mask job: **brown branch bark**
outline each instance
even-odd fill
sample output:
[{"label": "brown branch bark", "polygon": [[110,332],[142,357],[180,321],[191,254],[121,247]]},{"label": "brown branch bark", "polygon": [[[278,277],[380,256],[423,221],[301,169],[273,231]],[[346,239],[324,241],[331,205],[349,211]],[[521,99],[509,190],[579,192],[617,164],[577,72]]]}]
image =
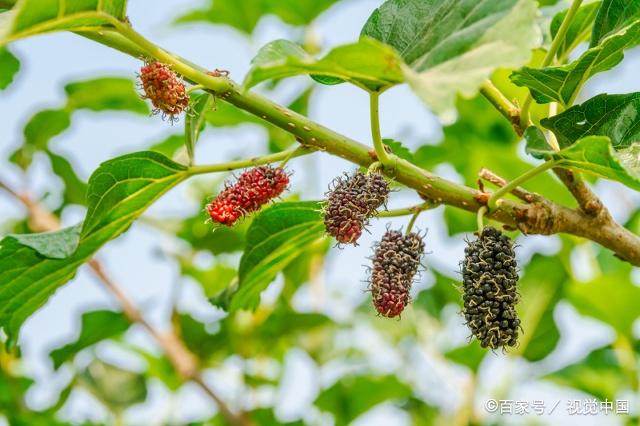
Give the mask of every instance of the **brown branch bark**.
[{"label": "brown branch bark", "polygon": [[[133,323],[140,324],[156,341],[180,376],[187,381],[191,381],[198,385],[205,394],[215,402],[223,417],[231,424],[235,426],[249,426],[253,423],[247,418],[246,413],[235,414],[228,406],[206,383],[201,375],[197,357],[192,354],[175,332],[162,332],[151,325],[140,311],[105,271],[101,263],[95,259],[91,259],[87,263],[103,286],[108,290],[120,305],[126,317]],[[40,203],[27,194],[17,192],[1,181],[0,188],[8,193],[24,205],[27,210],[29,227],[34,231],[39,232],[55,231],[61,228],[59,219]]]}]

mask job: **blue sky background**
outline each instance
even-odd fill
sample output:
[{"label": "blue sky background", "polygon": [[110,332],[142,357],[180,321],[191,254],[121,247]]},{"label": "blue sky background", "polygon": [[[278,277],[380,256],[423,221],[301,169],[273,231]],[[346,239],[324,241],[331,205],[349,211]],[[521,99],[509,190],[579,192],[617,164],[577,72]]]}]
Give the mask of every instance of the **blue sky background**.
[{"label": "blue sky background", "polygon": [[[13,85],[0,95],[0,154],[3,159],[21,143],[22,128],[34,112],[47,107],[55,108],[64,102],[63,84],[99,76],[133,76],[141,64],[136,60],[71,34],[53,34],[17,42],[12,49],[22,60],[22,70]],[[129,15],[135,27],[145,36],[182,56],[207,67],[228,69],[235,80],[242,80],[258,48],[272,39],[295,37],[296,31],[270,16],[262,20],[252,41],[230,28],[199,24],[175,27],[169,25],[173,17],[200,5],[204,1],[130,0]],[[46,353],[61,342],[71,340],[76,333],[80,313],[91,307],[116,306],[87,270],[82,268],[75,279],[56,293],[47,305],[26,322],[21,335],[25,372],[38,380],[30,396],[30,404],[38,409],[50,404],[71,373],[68,369],[54,375]],[[158,257],[159,249],[175,250],[173,243],[145,225],[135,224],[126,235],[107,245],[98,255],[112,276],[159,327],[164,327],[178,274],[176,267]],[[102,161],[123,153],[134,151],[181,130],[181,122],[173,128],[158,117],[145,117],[124,113],[74,112],[72,128],[52,141],[51,149],[70,158],[80,175],[86,179]],[[297,302],[300,307],[320,306],[338,319],[353,316],[353,305],[364,298],[360,281],[364,276],[362,265],[374,238],[368,234],[359,247],[333,252],[325,276],[324,295],[300,292]],[[383,135],[402,140],[413,149],[426,141],[437,142],[441,134],[440,124],[405,86],[385,93],[381,106]],[[352,86],[318,87],[311,108],[312,119],[362,142],[369,141],[368,95]],[[283,386],[276,397],[279,402],[276,412],[284,419],[304,414],[320,386],[331,381],[331,373],[319,370],[304,353],[295,350],[288,355]],[[212,163],[266,152],[265,132],[254,126],[242,126],[232,129],[207,129],[199,145],[197,156],[199,163]],[[579,319],[571,307],[562,306],[557,314],[563,333],[561,348],[547,362],[547,368],[580,356],[586,349],[612,339],[611,330],[591,320]],[[380,1],[368,0],[347,0],[318,19],[317,30],[325,47],[356,41],[361,25]],[[293,186],[309,199],[319,199],[334,176],[353,167],[341,160],[320,153],[289,162],[295,171]],[[427,264],[436,263],[455,273],[464,241],[448,238],[442,222],[442,208],[420,216],[417,227],[429,230]],[[594,79],[584,96],[598,92],[621,93],[638,91],[639,55],[632,53],[614,72]],[[46,159],[38,158],[25,182],[20,182],[18,169],[4,161],[0,167],[0,177],[18,187],[24,184],[40,196],[61,185],[52,177]],[[202,207],[184,185],[174,190],[150,209],[149,215],[157,217],[191,214]],[[242,401],[241,389],[235,386],[240,360],[231,360],[218,371],[206,373],[211,385],[232,401]],[[178,420],[198,419],[211,413],[211,407],[197,390],[187,385],[179,397]],[[363,326],[354,332],[353,343],[370,348],[380,366],[393,366],[399,359],[379,341],[375,331]],[[132,410],[129,420],[143,425],[151,417],[159,419],[168,408],[166,391],[155,385],[148,406]],[[212,319],[211,311],[195,284],[183,283],[179,307],[203,319]],[[105,413],[88,395],[76,394],[64,411],[72,419],[102,419]],[[619,197],[637,204],[638,198],[616,184],[601,184],[596,188],[620,220],[627,211]],[[482,366],[481,377],[504,377],[519,380],[528,370],[498,357]],[[360,420],[361,424],[409,424],[401,412],[385,405],[374,414]],[[530,237],[523,241],[520,256],[526,260],[535,250],[551,253],[559,247],[555,238]],[[530,400],[563,394],[551,385],[520,386],[519,393]],[[137,362],[108,344],[98,346],[103,358],[135,367]],[[300,78],[284,85],[272,98],[285,104],[307,80]],[[569,424],[621,424],[614,418],[552,418]],[[0,192],[0,206],[3,218],[22,216],[20,208]],[[390,208],[410,205],[419,201],[415,195],[402,192],[394,196]],[[154,347],[142,330],[133,329],[129,335],[131,342]],[[68,226],[82,219],[83,210],[66,211],[63,220]],[[428,384],[432,381],[430,365],[416,371]],[[460,180],[453,170],[443,166],[436,171],[454,180]],[[380,235],[386,223],[381,220],[371,229],[372,235]],[[464,329],[453,327],[454,338],[466,337]],[[460,375],[454,371],[448,381],[455,384]],[[406,219],[394,221],[397,227],[405,224]],[[428,271],[421,286],[429,284]]]}]

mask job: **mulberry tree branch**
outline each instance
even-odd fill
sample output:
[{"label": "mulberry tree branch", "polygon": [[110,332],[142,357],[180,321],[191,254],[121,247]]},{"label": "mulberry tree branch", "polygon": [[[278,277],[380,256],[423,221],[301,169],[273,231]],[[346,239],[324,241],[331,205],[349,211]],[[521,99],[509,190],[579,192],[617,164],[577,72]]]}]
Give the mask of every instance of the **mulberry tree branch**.
[{"label": "mulberry tree branch", "polygon": [[[114,25],[119,34],[107,31],[99,33],[81,33],[99,42],[139,58],[153,58],[167,63],[192,83],[201,85],[217,97],[294,135],[300,143],[342,158],[363,167],[369,167],[376,159],[375,152],[367,146],[323,126],[256,93],[243,89],[227,77],[213,77],[207,74],[206,70],[163,50],[136,32],[127,24],[115,20]],[[525,204],[505,199],[487,215],[492,219],[516,227],[529,234],[545,234],[566,233],[592,240],[614,251],[617,256],[640,267],[640,238],[616,223],[604,208],[598,215],[590,215],[581,209],[573,210],[544,199],[536,202]],[[490,195],[442,178],[407,161],[390,154],[393,161],[392,177],[402,184],[417,191],[424,199],[474,212],[487,203]]]}]

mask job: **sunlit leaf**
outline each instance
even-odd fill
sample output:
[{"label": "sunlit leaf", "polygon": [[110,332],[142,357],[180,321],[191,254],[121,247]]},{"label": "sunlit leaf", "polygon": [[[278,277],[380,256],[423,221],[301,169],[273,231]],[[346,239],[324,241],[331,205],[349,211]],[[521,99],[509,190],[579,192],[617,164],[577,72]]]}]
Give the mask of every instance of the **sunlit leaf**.
[{"label": "sunlit leaf", "polygon": [[44,257],[54,259],[64,259],[70,257],[77,249],[79,242],[82,223],[74,226],[57,231],[31,234],[10,234],[6,236],[14,239],[24,246],[31,248]]},{"label": "sunlit leaf", "polygon": [[134,404],[144,402],[147,396],[147,390],[146,381],[143,375],[108,364],[99,360],[94,360],[86,369],[79,374],[79,378],[82,382],[85,388],[111,409],[117,412],[121,411]]},{"label": "sunlit leaf", "polygon": [[[316,59],[310,55],[298,45],[286,40],[276,40],[263,47],[252,61],[252,67],[245,78],[244,87],[251,87],[262,81],[305,74],[327,77],[341,81],[347,81],[370,90],[377,90],[403,82],[403,78],[400,68],[400,61],[393,49],[372,39],[364,38],[357,43],[336,47],[321,59]],[[332,79],[331,83],[336,84]]]},{"label": "sunlit leaf", "polygon": [[416,94],[438,114],[453,110],[457,93],[467,97],[475,95],[482,84],[497,68],[516,68],[526,63],[531,56],[531,50],[539,44],[540,36],[535,23],[537,8],[534,0],[507,0],[498,2],[493,0],[388,0],[372,14],[362,30],[362,35],[375,38],[395,48],[408,66],[404,68],[405,77]]},{"label": "sunlit leaf", "polygon": [[64,0],[19,0],[0,22],[0,45],[5,44],[14,40],[30,36],[54,31],[73,30],[83,30],[94,29],[111,25],[111,19],[124,20],[126,16],[126,0],[85,0],[72,2]]}]

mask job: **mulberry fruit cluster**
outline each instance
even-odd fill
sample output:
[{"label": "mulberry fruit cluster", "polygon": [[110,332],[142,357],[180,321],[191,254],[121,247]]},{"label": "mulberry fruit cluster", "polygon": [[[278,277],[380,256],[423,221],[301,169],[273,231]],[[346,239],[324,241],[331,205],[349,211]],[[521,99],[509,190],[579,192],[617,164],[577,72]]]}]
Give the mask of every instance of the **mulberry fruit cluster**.
[{"label": "mulberry fruit cluster", "polygon": [[463,289],[463,311],[467,324],[480,343],[482,347],[496,348],[516,345],[520,326],[520,321],[517,316],[515,306],[519,299],[517,288],[518,275],[513,244],[510,238],[504,235],[498,230],[492,227],[485,227],[477,239],[469,243],[465,250],[465,257],[462,263]]},{"label": "mulberry fruit cluster", "polygon": [[189,103],[189,98],[184,85],[174,72],[167,65],[157,62],[153,62],[142,67],[139,75],[142,87],[145,93],[144,98],[149,99],[154,107],[154,112],[161,113],[173,122],[179,114],[187,108]]},{"label": "mulberry fruit cluster", "polygon": [[354,244],[359,238],[369,219],[376,214],[376,210],[387,203],[389,192],[389,186],[381,174],[374,172],[367,174],[358,171],[351,175],[340,176],[334,180],[333,187],[326,195],[326,203],[324,211],[324,222],[327,233],[335,238],[339,243]]},{"label": "mulberry fruit cluster", "polygon": [[207,211],[214,222],[230,226],[246,214],[259,210],[264,204],[277,197],[285,191],[289,183],[289,175],[281,168],[274,168],[270,166],[262,166],[253,168],[242,173],[233,185],[228,185],[207,207]]},{"label": "mulberry fruit cluster", "polygon": [[392,318],[398,316],[410,302],[409,293],[415,276],[418,270],[425,246],[421,237],[415,233],[404,234],[396,230],[388,230],[380,242],[376,244],[373,260],[373,266],[371,271],[370,288],[372,295],[373,304],[378,313],[386,317]]}]

